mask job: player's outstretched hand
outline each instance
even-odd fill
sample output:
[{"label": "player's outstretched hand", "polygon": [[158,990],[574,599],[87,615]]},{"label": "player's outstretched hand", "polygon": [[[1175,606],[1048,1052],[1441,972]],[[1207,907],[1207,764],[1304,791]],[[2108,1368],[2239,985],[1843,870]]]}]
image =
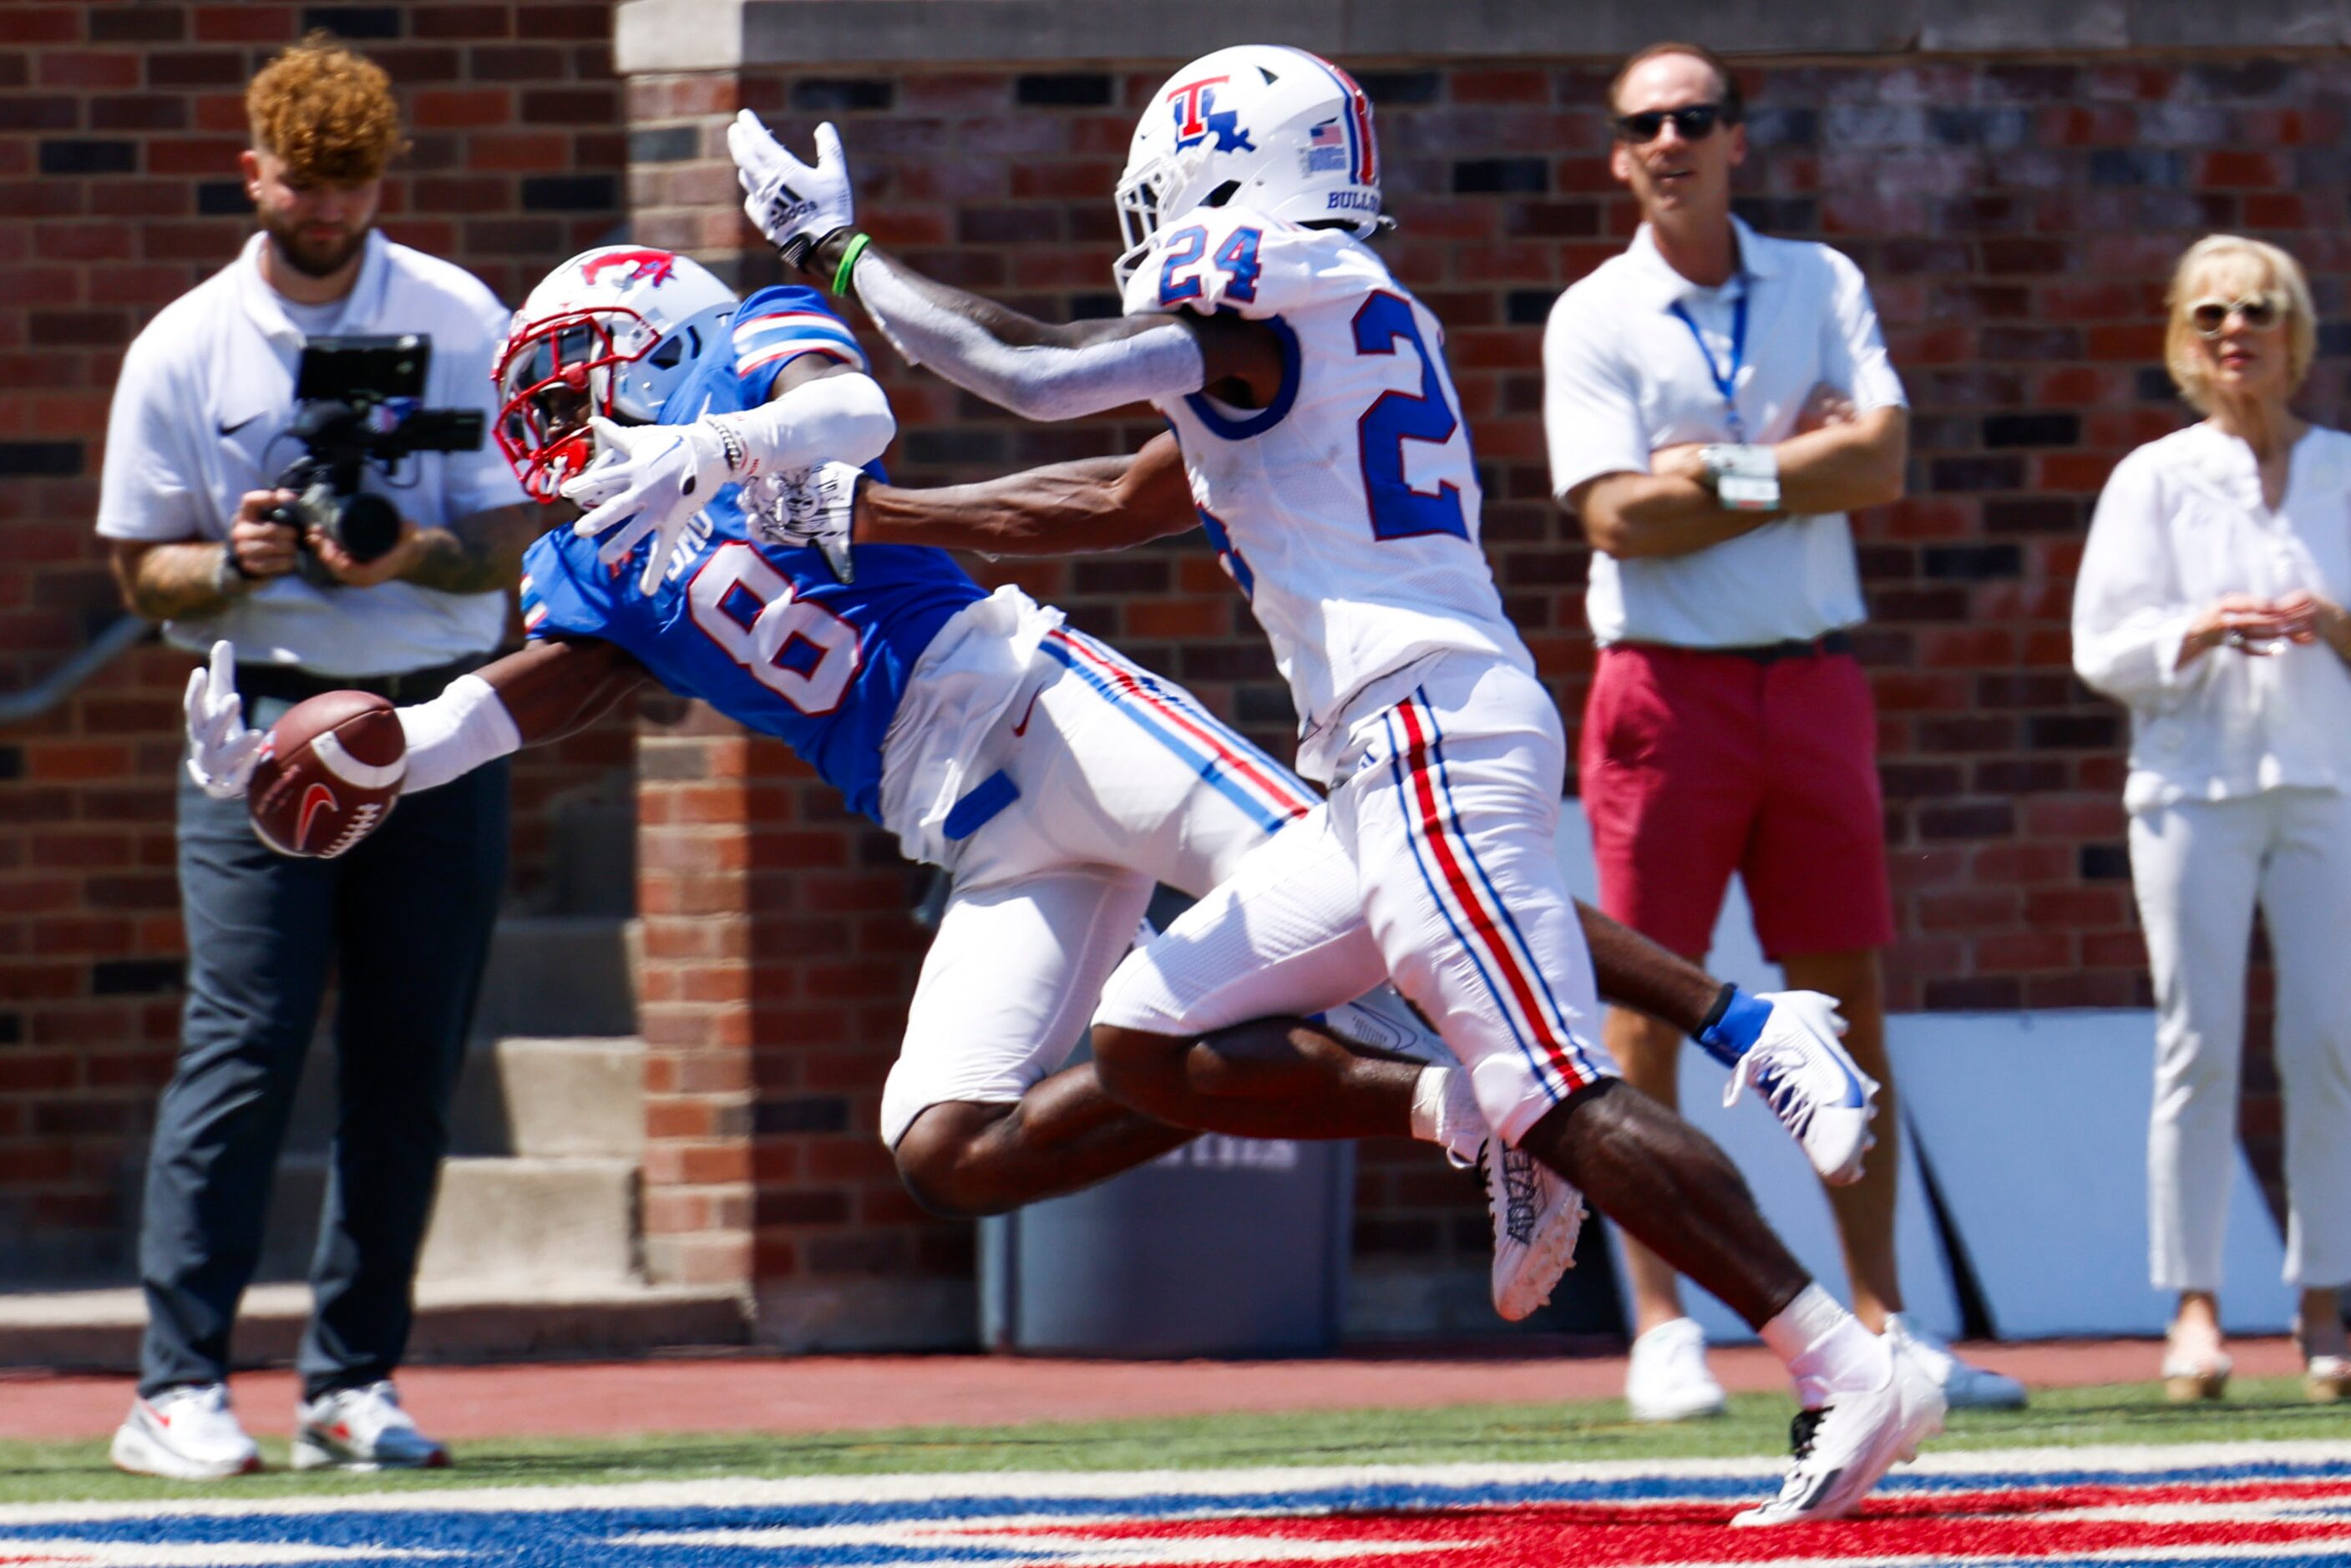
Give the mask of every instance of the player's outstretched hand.
[{"label": "player's outstretched hand", "polygon": [[621,561],[647,538],[653,540],[639,578],[640,592],[653,593],[679,541],[694,517],[732,477],[720,438],[705,424],[623,426],[598,415],[590,421],[597,456],[580,474],[560,485],[560,493],[587,510],[572,525],[576,535],[600,539],[599,559],[608,565]]},{"label": "player's outstretched hand", "polygon": [[803,266],[814,247],[831,233],[853,226],[853,198],[840,135],[831,122],[821,123],[816,130],[817,161],[811,167],[779,144],[755,112],[744,109],[728,129],[727,140],[746,197],[744,204],[747,217],[793,266]]},{"label": "player's outstretched hand", "polygon": [[775,503],[762,516],[763,530],[788,545],[818,548],[838,580],[844,584],[854,581],[851,545],[857,491],[866,474],[853,464],[829,461],[808,469],[778,475]]},{"label": "player's outstretched hand", "polygon": [[235,679],[235,649],[232,642],[223,639],[213,645],[208,666],[200,666],[190,674],[184,702],[189,746],[187,768],[192,779],[212,798],[226,800],[244,795],[266,739],[265,733],[246,726]]}]

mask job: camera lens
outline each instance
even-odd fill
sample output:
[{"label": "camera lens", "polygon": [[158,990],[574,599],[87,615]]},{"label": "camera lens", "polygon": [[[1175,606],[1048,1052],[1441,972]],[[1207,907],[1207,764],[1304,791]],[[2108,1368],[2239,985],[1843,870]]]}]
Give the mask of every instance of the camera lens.
[{"label": "camera lens", "polygon": [[328,530],[356,562],[374,561],[393,548],[401,535],[402,520],[396,506],[387,498],[364,490],[342,499],[335,521]]}]

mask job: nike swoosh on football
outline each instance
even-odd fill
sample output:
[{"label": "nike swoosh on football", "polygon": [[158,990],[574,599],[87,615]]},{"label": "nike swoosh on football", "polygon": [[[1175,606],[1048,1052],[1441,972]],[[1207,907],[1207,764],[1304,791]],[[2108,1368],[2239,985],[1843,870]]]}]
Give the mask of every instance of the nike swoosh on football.
[{"label": "nike swoosh on football", "polygon": [[322,783],[313,783],[308,787],[300,805],[298,830],[295,838],[296,847],[307,849],[311,828],[320,810],[335,808],[339,804],[333,791]]}]

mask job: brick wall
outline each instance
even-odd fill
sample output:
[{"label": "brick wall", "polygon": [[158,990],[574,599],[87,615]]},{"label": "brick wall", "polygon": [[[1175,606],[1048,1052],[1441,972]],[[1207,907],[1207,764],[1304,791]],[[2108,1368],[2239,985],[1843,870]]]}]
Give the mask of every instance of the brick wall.
[{"label": "brick wall", "polygon": [[[2351,256],[2326,226],[2343,209],[2344,76],[2335,60],[2250,58],[2206,66],[2105,57],[2094,61],[1754,67],[1750,214],[1775,232],[1831,239],[1865,266],[1918,410],[1912,501],[1860,518],[1902,937],[1889,961],[1897,1008],[2126,1004],[2145,998],[2120,839],[2118,715],[2075,687],[2065,666],[2064,609],[2090,499],[2115,458],[2181,418],[2155,369],[2156,292],[2177,249],[2210,226],[2241,226],[2283,240],[2313,265],[2322,312],[2340,314]],[[1110,188],[1143,98],[1173,61],[1065,69],[638,78],[623,97],[609,78],[601,5],[10,5],[0,69],[0,684],[29,684],[115,611],[89,525],[105,404],[122,344],[148,315],[226,258],[246,229],[234,174],[239,85],[262,57],[312,19],[334,24],[388,64],[411,110],[415,149],[392,187],[391,231],[468,264],[507,296],[632,209],[639,238],[695,250],[756,283],[774,264],[743,243],[719,128],[745,102],[802,141],[820,117],[842,123],[871,228],[929,269],[1053,315],[1112,310]],[[869,1132],[922,940],[903,916],[922,881],[786,756],[682,705],[655,705],[640,728],[653,1262],[665,1277],[768,1281],[770,1333],[800,1343],[844,1332],[967,1334],[970,1230],[917,1215]],[[183,657],[146,648],[39,724],[0,735],[0,1249],[11,1258],[98,1261],[114,1234],[117,1177],[169,1059],[178,960],[167,795]],[[1537,421],[1539,326],[1556,291],[1622,245],[1632,217],[1605,176],[1597,63],[1365,61],[1402,227],[1386,254],[1440,316],[1488,483],[1487,535],[1511,606],[1573,721],[1591,659],[1580,617],[1583,547],[1548,503]],[[1111,557],[1036,565],[1018,578],[1285,752],[1290,712],[1259,636],[1196,537]],[[1063,429],[1019,425],[881,354],[904,430],[892,463],[915,483],[1134,446],[1156,425],[1144,414]],[[1372,1148],[1361,1166],[1359,1277],[1474,1276],[1485,1246],[1473,1193],[1415,1151]],[[527,799],[609,784],[631,741],[624,726],[524,770]],[[2349,339],[2326,336],[2312,411],[2339,413]],[[2271,1079],[2256,1061],[2249,1127],[2274,1136]],[[524,875],[546,882],[549,867],[526,813]]]},{"label": "brick wall", "polygon": [[[2283,242],[2313,267],[2322,313],[2340,313],[2351,255],[2335,232],[2347,182],[2332,149],[2345,124],[2340,65],[2258,58],[2208,65],[2111,57],[2084,60],[1758,66],[1746,71],[1754,153],[1741,177],[1745,214],[1771,232],[1835,243],[1865,269],[1917,409],[1909,500],[1855,520],[1873,621],[1863,644],[1878,700],[1899,937],[1888,958],[1891,1004],[1901,1010],[2147,1004],[2123,842],[2119,713],[2073,680],[2067,634],[2069,595],[2093,497],[2117,457],[2184,421],[2158,367],[2161,283],[2184,244],[2211,228],[2244,228]],[[1115,310],[1107,265],[1118,244],[1109,196],[1134,119],[1171,61],[1085,69],[642,76],[628,84],[637,234],[768,277],[773,259],[743,244],[722,125],[746,105],[801,147],[820,118],[840,123],[858,180],[861,223],[924,269],[1051,317]],[[1580,608],[1586,550],[1549,499],[1539,420],[1541,323],[1558,291],[1624,245],[1636,217],[1606,172],[1602,62],[1466,63],[1441,68],[1351,59],[1377,106],[1390,206],[1402,221],[1384,254],[1440,317],[1487,486],[1486,537],[1510,604],[1573,725],[1593,659]],[[759,1052],[792,1054],[789,1028],[805,1027],[832,1086],[820,1139],[747,1133],[762,1279],[799,1301],[832,1299],[862,1281],[962,1268],[954,1226],[871,1223],[903,1208],[880,1161],[858,1154],[894,1034],[841,1035],[852,1010],[888,1021],[914,974],[915,951],[842,921],[827,933],[831,1005],[808,1015],[804,992],[738,1012]],[[1037,564],[1010,575],[1288,754],[1290,706],[1247,613],[1196,535],[1113,557]],[[1131,416],[1057,428],[1017,422],[882,352],[877,361],[901,416],[896,475],[920,484],[1134,446],[1156,422]],[[1364,1160],[1356,1246],[1359,1281],[1481,1267],[1486,1244],[1473,1194],[1416,1151],[1371,1148]],[[827,857],[827,897],[879,908],[904,884],[877,834],[853,827]],[[2351,338],[2330,328],[2310,393],[2313,413],[2337,415]],[[2273,1160],[2274,1085],[2257,1058],[2246,1120],[2259,1158]]]},{"label": "brick wall", "polygon": [[[625,145],[609,48],[610,6],[595,3],[329,5],[143,3],[7,5],[0,22],[0,690],[31,685],[120,612],[92,529],[106,410],[124,345],[154,312],[233,256],[250,227],[235,158],[245,144],[242,86],[268,55],[312,25],[329,27],[368,50],[394,78],[413,143],[387,188],[384,224],[392,236],[465,264],[511,301],[555,259],[603,237],[618,221]],[[0,1284],[40,1272],[110,1268],[120,1251],[122,1173],[142,1136],[176,1036],[181,940],[172,867],[171,791],[185,657],[152,643],[123,659],[42,721],[0,733]],[[625,789],[631,735],[620,722],[520,768],[517,896],[557,897],[563,868],[548,865],[545,826],[555,813]]]}]

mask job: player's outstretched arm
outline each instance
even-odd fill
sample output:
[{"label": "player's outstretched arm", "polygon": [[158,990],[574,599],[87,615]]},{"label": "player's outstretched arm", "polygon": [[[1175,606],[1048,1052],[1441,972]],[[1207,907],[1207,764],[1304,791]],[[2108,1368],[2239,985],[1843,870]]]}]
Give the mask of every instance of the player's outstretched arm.
[{"label": "player's outstretched arm", "polygon": [[596,639],[549,638],[534,641],[468,675],[459,677],[437,698],[397,710],[407,743],[403,794],[435,787],[520,748],[559,740],[586,726],[649,677],[641,663],[617,645]]},{"label": "player's outstretched arm", "polygon": [[1215,387],[1234,391],[1244,406],[1260,406],[1280,385],[1282,362],[1279,344],[1270,327],[1235,318],[1155,316],[1051,325],[930,279],[874,246],[853,228],[853,195],[839,133],[829,123],[817,129],[817,162],[807,164],[776,140],[755,113],[745,109],[729,129],[728,143],[746,192],[745,213],[791,264],[831,283],[837,294],[853,291],[902,355],[992,402],[1033,420],[1063,420]]},{"label": "player's outstretched arm", "polygon": [[[1237,383],[1249,392],[1234,400],[1256,407],[1273,398],[1281,382],[1280,346],[1269,327],[1239,317],[1157,314],[1051,325],[920,275],[897,258],[869,244],[852,261],[847,284],[904,358],[1012,412],[1037,421],[1067,420]],[[816,248],[818,262],[845,251],[842,235]]]},{"label": "player's outstretched arm", "polygon": [[1185,531],[1199,524],[1179,450],[1173,435],[1162,433],[1130,456],[1064,462],[973,484],[919,490],[869,483],[858,489],[851,536],[857,544],[903,544],[971,550],[992,556],[1046,556],[1113,550]]},{"label": "player's outstretched arm", "polygon": [[[402,794],[434,787],[523,746],[558,740],[584,727],[650,676],[640,663],[617,645],[589,638],[540,639],[453,681],[437,698],[396,709],[405,742]],[[218,799],[245,794],[264,745],[264,734],[246,726],[236,685],[235,644],[225,639],[214,643],[207,662],[191,674],[184,703],[189,748],[188,771],[198,785]]]}]

